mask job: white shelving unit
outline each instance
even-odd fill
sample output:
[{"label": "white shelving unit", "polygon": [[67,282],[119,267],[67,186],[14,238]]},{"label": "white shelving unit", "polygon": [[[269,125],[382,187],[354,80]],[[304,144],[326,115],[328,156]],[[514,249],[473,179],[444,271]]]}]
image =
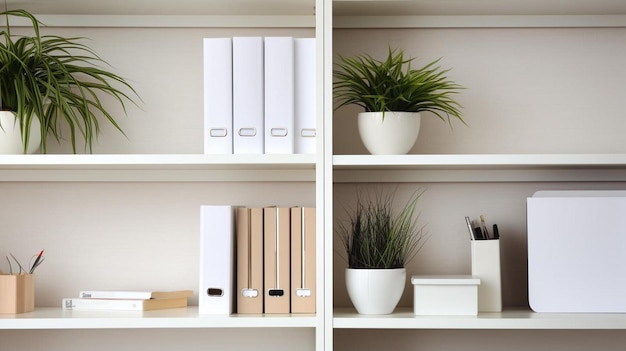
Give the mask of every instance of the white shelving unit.
[{"label": "white shelving unit", "polygon": [[[38,0],[26,2],[8,1],[9,7],[23,7],[34,13],[53,30],[101,35],[107,55],[118,50],[116,41],[130,33],[139,38],[168,34],[161,53],[190,87],[167,89],[173,81],[159,76],[146,57],[135,58],[136,53],[119,53],[116,63],[129,62],[126,71],[156,80],[146,82],[148,111],[133,111],[128,121],[130,140],[140,140],[134,144],[107,136],[100,142],[101,151],[93,155],[0,155],[0,191],[6,205],[0,241],[2,250],[33,251],[27,241],[55,243],[43,268],[37,297],[45,302],[32,313],[0,316],[0,339],[17,349],[30,349],[41,334],[61,350],[86,349],[92,341],[84,339],[73,346],[44,332],[50,330],[61,333],[89,330],[112,348],[118,342],[141,347],[131,336],[108,340],[107,330],[144,329],[154,338],[183,330],[190,346],[203,339],[197,331],[213,333],[211,343],[241,350],[250,330],[261,329],[269,335],[255,334],[254,345],[264,345],[262,350],[348,350],[352,338],[362,342],[363,349],[376,347],[371,338],[401,330],[406,333],[393,340],[398,349],[414,347],[412,334],[478,330],[491,336],[479,341],[481,351],[511,346],[496,331],[547,332],[574,330],[582,334],[597,331],[615,331],[623,340],[626,320],[622,314],[542,314],[507,306],[504,312],[468,317],[416,317],[406,303],[390,316],[362,316],[347,307],[339,273],[333,232],[339,204],[348,199],[345,189],[354,185],[399,184],[434,184],[438,194],[458,200],[441,189],[462,190],[458,196],[470,196],[472,187],[507,189],[520,198],[538,186],[576,187],[585,186],[626,188],[626,146],[615,138],[622,126],[611,108],[592,110],[599,122],[591,143],[584,136],[572,141],[568,134],[554,136],[558,142],[533,148],[553,125],[529,129],[532,139],[511,152],[501,139],[492,145],[484,140],[495,140],[489,126],[515,141],[517,129],[525,131],[516,119],[498,110],[509,96],[500,96],[481,106],[483,97],[470,88],[464,102],[476,125],[468,129],[455,128],[451,147],[447,129],[432,138],[423,130],[419,140],[446,139],[425,152],[394,156],[365,155],[353,133],[354,128],[337,121],[350,112],[332,111],[332,62],[336,54],[371,47],[384,41],[417,46],[439,43],[430,39],[440,33],[453,33],[450,40],[433,50],[435,55],[468,38],[459,33],[465,30],[489,31],[489,35],[508,30],[573,31],[583,38],[588,31],[618,38],[626,26],[626,2],[609,0],[591,1],[546,1],[481,0],[472,2],[413,0],[287,0],[267,1],[241,0],[207,1],[183,0],[175,3],[145,0],[93,1],[61,0],[53,2]],[[106,284],[119,281],[109,274],[108,266],[136,269],[148,277],[136,283],[129,272],[119,280],[128,284],[159,284],[158,272],[175,272],[186,289],[196,281],[196,227],[188,224],[197,218],[186,214],[205,201],[265,204],[272,202],[291,204],[304,202],[318,207],[318,302],[316,315],[199,316],[196,307],[140,313],[82,313],[65,311],[51,306],[77,284],[98,284],[89,273],[102,274]],[[318,40],[318,151],[316,155],[203,155],[198,129],[202,119],[201,98],[190,104],[184,98],[198,95],[201,65],[184,70],[190,63],[181,59],[200,53],[186,47],[169,47],[189,37],[247,35],[315,35]],[[507,213],[514,235],[505,250],[524,256],[523,214],[512,210]],[[526,278],[515,269],[504,267],[504,283],[517,289]],[[184,129],[176,125],[163,136],[155,136],[159,126],[171,118],[187,118]],[[301,333],[293,340],[277,342],[276,333],[295,328]],[[83,267],[72,262],[90,256],[80,252],[93,243],[94,261]],[[38,211],[23,233],[18,225],[32,205]],[[625,73],[616,66],[608,86],[623,86]],[[449,55],[457,64],[475,49],[469,45]],[[465,251],[458,249],[428,256],[453,261]],[[174,117],[167,114],[170,101],[180,100],[184,111]],[[459,67],[459,77],[473,78],[468,72],[477,62]],[[164,221],[143,231],[134,222],[139,221]],[[164,256],[152,261],[142,250],[149,248]],[[417,44],[408,39],[416,31],[426,31]],[[510,289],[504,296],[519,301],[519,292]],[[75,228],[66,224],[81,217],[87,218]],[[445,349],[452,342],[441,339],[437,349]],[[60,242],[65,240],[80,244],[77,250]],[[480,124],[482,115],[499,119]],[[503,199],[488,193],[485,202]],[[130,145],[121,155],[116,145]],[[151,140],[161,147],[153,154]],[[163,145],[178,147],[169,154]],[[105,205],[97,204],[98,196],[104,197]],[[453,232],[445,238],[454,244]],[[146,122],[155,129],[143,130]],[[428,47],[418,47],[429,56]],[[618,61],[623,51],[614,51]],[[78,275],[78,283],[67,280]],[[234,332],[237,340],[226,339]],[[87,227],[96,233],[83,233]],[[514,34],[503,39],[514,41]]]},{"label": "white shelving unit", "polygon": [[[345,121],[355,114],[354,110],[334,112],[334,120],[327,115],[327,124],[333,125],[332,135],[326,137],[335,142],[330,176],[325,181],[334,183],[333,202],[327,202],[326,212],[339,218],[347,196],[356,186],[367,187],[389,184],[405,190],[412,186],[432,186],[437,196],[460,204],[443,204],[434,198],[424,206],[431,216],[435,210],[428,206],[444,206],[437,211],[458,215],[459,209],[483,211],[483,205],[501,216],[512,201],[505,202],[498,192],[508,192],[508,196],[530,196],[536,188],[623,187],[626,180],[626,149],[610,141],[614,137],[606,135],[605,149],[599,152],[577,148],[575,138],[553,136],[569,146],[563,148],[542,140],[544,128],[538,122],[535,135],[523,128],[502,131],[514,141],[524,143],[519,147],[505,145],[497,133],[503,119],[519,127],[515,118],[524,119],[524,115],[507,118],[511,106],[495,115],[500,99],[510,99],[505,94],[492,97],[476,93],[473,98],[462,101],[479,127],[471,126],[471,132],[455,125],[453,137],[437,129],[431,137],[422,125],[421,137],[428,140],[414,148],[410,155],[368,155],[358,144],[358,134],[345,128],[356,125]],[[420,1],[367,1],[335,0],[333,10],[333,54],[349,55],[363,52],[384,54],[388,46],[405,48],[413,55],[437,58],[447,54],[455,66],[451,73],[462,70],[457,77],[478,79],[489,75],[496,76],[502,72],[482,71],[483,76],[472,75],[470,70],[488,69],[489,65],[481,66],[479,52],[484,51],[486,61],[492,64],[498,61],[488,59],[498,48],[491,50],[489,34],[500,34],[511,43],[515,43],[515,33],[527,34],[533,44],[536,33],[557,37],[568,30],[581,36],[602,33],[623,33],[626,23],[626,5],[612,1],[559,3],[555,1],[479,1],[470,3]],[[477,317],[455,316],[415,316],[411,307],[400,307],[392,315],[378,316],[358,315],[349,305],[339,272],[345,265],[336,254],[333,259],[329,253],[342,249],[327,242],[326,287],[333,286],[326,299],[332,298],[332,326],[325,332],[334,339],[326,343],[340,350],[355,348],[374,349],[386,347],[438,350],[480,349],[484,350],[542,348],[544,344],[531,344],[540,334],[544,343],[552,332],[555,338],[560,338],[558,331],[576,330],[578,339],[589,333],[615,331],[609,337],[622,335],[626,327],[624,314],[568,314],[534,313],[527,308],[506,306],[502,313],[480,313]],[[435,235],[445,236],[456,249],[438,246],[438,251],[426,253],[428,257],[439,261],[423,269],[418,265],[411,267],[413,272],[453,265],[454,255],[466,252],[466,247],[456,242],[456,233],[447,233],[451,228],[449,214],[435,218]],[[525,212],[516,212],[516,222],[510,224],[517,237],[511,238],[502,255],[523,249],[526,227],[514,227],[524,221]],[[515,275],[506,283],[527,279],[517,268],[504,267],[503,274]],[[469,343],[452,341],[454,334],[460,334],[458,341],[469,335],[461,330],[481,330]],[[444,330],[445,335],[437,344],[423,338],[434,330]],[[530,344],[517,348],[506,337],[522,335]],[[524,75],[542,65],[527,63],[527,67],[518,74]],[[558,350],[577,348],[576,341],[567,341]],[[526,99],[522,94],[517,98],[525,103],[535,104],[533,98]],[[326,236],[333,232],[333,223],[327,223]],[[474,33],[482,38],[484,45],[477,45]],[[481,198],[467,199],[462,196],[476,196],[475,186]],[[522,147],[533,144],[546,145],[542,148]],[[527,136],[528,140],[516,139],[516,133]],[[499,334],[504,330],[514,331],[519,334]],[[435,45],[434,55],[425,45]],[[481,88],[474,86],[468,89],[468,94]],[[403,306],[410,306],[411,298],[406,298]],[[516,50],[506,45],[499,50]],[[482,117],[492,118],[481,125]],[[450,49],[450,45],[458,45],[460,49]],[[522,48],[518,54],[527,57]],[[383,344],[376,341],[382,339],[389,340]],[[481,79],[492,83],[499,80]],[[327,80],[333,75],[327,71]],[[509,265],[515,258],[508,258]],[[492,186],[493,193],[486,192]],[[581,138],[579,144],[586,144]]]},{"label": "white shelving unit", "polygon": [[[45,1],[8,4],[9,8],[24,8],[35,14],[46,26],[43,30],[99,38],[105,52],[95,49],[104,57],[128,64],[127,69],[143,99],[141,109],[131,109],[125,130],[128,140],[100,137],[100,150],[91,155],[70,155],[53,148],[49,155],[0,155],[0,184],[8,201],[15,201],[14,208],[38,201],[38,196],[46,196],[46,201],[63,192],[57,203],[70,222],[95,212],[102,213],[73,227],[62,219],[55,224],[54,216],[35,214],[46,226],[26,225],[21,229],[16,219],[22,211],[15,210],[11,224],[3,226],[0,242],[3,251],[21,254],[30,250],[31,244],[46,245],[47,262],[37,273],[35,311],[17,315],[0,315],[1,348],[29,349],[34,346],[20,335],[46,335],[45,330],[53,330],[61,335],[71,335],[76,330],[95,332],[102,340],[45,340],[50,347],[69,350],[91,348],[97,343],[114,348],[118,344],[141,349],[143,343],[131,338],[107,339],[107,330],[142,329],[155,338],[182,330],[197,331],[186,343],[206,346],[205,335],[215,334],[208,343],[244,348],[248,343],[263,344],[274,350],[304,349],[324,350],[323,231],[318,234],[318,313],[313,315],[246,315],[214,316],[198,314],[197,297],[191,299],[189,308],[141,312],[65,311],[60,308],[60,297],[77,293],[77,287],[105,282],[99,289],[110,287],[139,290],[165,286],[197,290],[198,213],[200,204],[223,203],[252,206],[275,205],[305,205],[318,207],[318,228],[323,228],[323,151],[313,155],[206,155],[202,153],[202,50],[201,37],[217,36],[278,35],[321,37],[323,19],[314,9],[324,9],[324,1],[308,0],[262,2],[246,0],[210,1],[185,0],[174,3],[137,0],[108,2],[63,0],[51,4]],[[141,52],[141,40],[164,36],[162,55],[179,74],[169,81],[160,73],[171,68],[153,63],[161,58]],[[168,116],[165,110],[170,100],[178,102],[191,95],[196,105],[184,106],[180,115]],[[116,40],[127,41],[126,33],[137,34],[139,53],[116,52],[135,48],[118,46]],[[172,118],[182,121],[159,138],[158,124]],[[120,142],[135,146],[121,153],[106,147]],[[276,338],[280,331],[298,329],[295,337]],[[322,80],[322,51],[318,55],[318,79]],[[178,149],[164,150],[155,146],[170,143]],[[318,112],[319,130],[323,130],[322,107]],[[94,227],[94,232],[81,233],[83,225]],[[147,128],[154,138],[151,142],[141,130]],[[134,226],[136,220],[160,223]],[[85,195],[79,206],[68,204]],[[110,199],[109,205],[97,203],[105,197]],[[149,125],[132,125],[138,119]],[[324,139],[320,132],[319,142],[321,151]],[[182,86],[172,88],[182,80],[187,79]],[[81,251],[93,251],[84,258]],[[268,331],[257,335],[256,328]],[[173,273],[180,279],[166,278]],[[155,250],[145,256],[144,250]],[[237,341],[230,336],[234,330]],[[8,195],[14,191],[23,195]]]}]

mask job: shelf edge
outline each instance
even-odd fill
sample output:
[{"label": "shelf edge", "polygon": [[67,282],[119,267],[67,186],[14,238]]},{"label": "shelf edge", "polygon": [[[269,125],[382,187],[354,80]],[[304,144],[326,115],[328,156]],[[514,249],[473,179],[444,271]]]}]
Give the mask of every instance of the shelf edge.
[{"label": "shelf edge", "polygon": [[480,313],[476,316],[415,316],[411,308],[402,308],[390,315],[376,316],[365,316],[349,310],[339,310],[333,319],[334,328],[343,329],[479,329],[517,329],[521,330],[542,329],[552,330],[557,329],[612,329],[621,330],[626,329],[626,315],[622,314],[544,313],[536,313],[529,310],[506,310],[500,313]]},{"label": "shelf edge", "polygon": [[[315,16],[301,15],[268,16],[246,15],[37,15],[38,19],[47,27],[85,27],[144,28],[259,28],[267,27],[280,28],[315,28]],[[20,19],[16,19],[11,22],[12,26],[28,26],[28,22]],[[3,26],[5,21],[0,21]]]},{"label": "shelf edge", "polygon": [[235,315],[227,316],[199,315],[197,306],[191,306],[187,308],[150,311],[66,311],[59,308],[44,307],[38,308],[33,312],[16,315],[0,315],[0,330],[66,329],[156,329],[179,328],[315,328],[317,316],[311,315]]},{"label": "shelf edge", "polygon": [[497,15],[425,16],[407,16],[399,15],[397,16],[337,16],[333,18],[335,28],[341,29],[372,28],[563,28],[567,27],[578,28],[603,28],[626,27],[626,15]]}]

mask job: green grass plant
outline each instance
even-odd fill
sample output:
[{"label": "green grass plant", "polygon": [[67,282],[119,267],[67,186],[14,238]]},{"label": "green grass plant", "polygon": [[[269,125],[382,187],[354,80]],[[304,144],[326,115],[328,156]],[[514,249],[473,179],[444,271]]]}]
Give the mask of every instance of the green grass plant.
[{"label": "green grass plant", "polygon": [[414,193],[404,206],[398,211],[394,210],[394,200],[395,192],[386,192],[382,190],[371,192],[358,192],[356,206],[352,212],[348,211],[348,219],[338,225],[338,234],[343,242],[346,254],[349,268],[362,269],[386,269],[403,268],[417,253],[426,241],[426,237],[423,227],[417,226],[416,206],[423,191]]},{"label": "green grass plant", "polygon": [[337,108],[353,104],[360,106],[367,112],[383,112],[387,111],[406,112],[431,112],[451,125],[451,118],[455,118],[465,124],[460,111],[461,106],[454,98],[464,87],[448,79],[446,75],[449,70],[442,70],[438,65],[440,58],[420,68],[412,68],[411,65],[415,58],[406,58],[402,50],[393,50],[389,48],[387,57],[383,60],[378,60],[367,54],[363,54],[352,57],[346,57],[340,56],[334,71],[334,94],[337,100]]}]

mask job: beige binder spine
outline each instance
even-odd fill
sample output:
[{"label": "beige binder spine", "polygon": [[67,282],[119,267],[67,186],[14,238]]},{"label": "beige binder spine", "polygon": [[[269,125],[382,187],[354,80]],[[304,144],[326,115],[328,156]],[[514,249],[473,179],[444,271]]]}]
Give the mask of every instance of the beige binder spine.
[{"label": "beige binder spine", "polygon": [[269,207],[264,209],[264,263],[265,261],[264,270],[265,275],[264,284],[264,299],[265,313],[290,313],[290,307],[290,208],[283,208]]},{"label": "beige binder spine", "polygon": [[291,209],[291,311],[293,313],[315,313],[316,311],[316,246],[316,218],[315,208],[296,207]]},{"label": "beige binder spine", "polygon": [[237,213],[237,313],[244,314],[259,314],[263,313],[263,262],[263,208],[238,208]]}]

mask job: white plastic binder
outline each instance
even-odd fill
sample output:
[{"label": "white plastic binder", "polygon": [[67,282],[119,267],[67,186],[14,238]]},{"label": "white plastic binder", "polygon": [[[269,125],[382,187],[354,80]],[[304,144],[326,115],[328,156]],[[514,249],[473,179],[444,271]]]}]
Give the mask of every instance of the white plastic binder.
[{"label": "white plastic binder", "polygon": [[265,154],[290,154],[294,153],[294,53],[294,39],[290,37],[264,37],[264,90],[265,103],[264,107],[265,135]]},{"label": "white plastic binder", "polygon": [[264,90],[263,41],[263,37],[233,37],[233,123],[234,127],[233,150],[235,154],[264,154]]},{"label": "white plastic binder", "polygon": [[232,206],[201,206],[200,261],[199,314],[212,314],[227,315],[233,313],[234,297],[234,210]]},{"label": "white plastic binder", "polygon": [[294,38],[295,62],[295,133],[294,137],[295,141],[295,153],[302,154],[312,154],[316,153],[316,64],[315,38]]},{"label": "white plastic binder", "polygon": [[204,154],[233,154],[233,107],[232,84],[232,38],[205,38],[203,42],[204,59]]}]

